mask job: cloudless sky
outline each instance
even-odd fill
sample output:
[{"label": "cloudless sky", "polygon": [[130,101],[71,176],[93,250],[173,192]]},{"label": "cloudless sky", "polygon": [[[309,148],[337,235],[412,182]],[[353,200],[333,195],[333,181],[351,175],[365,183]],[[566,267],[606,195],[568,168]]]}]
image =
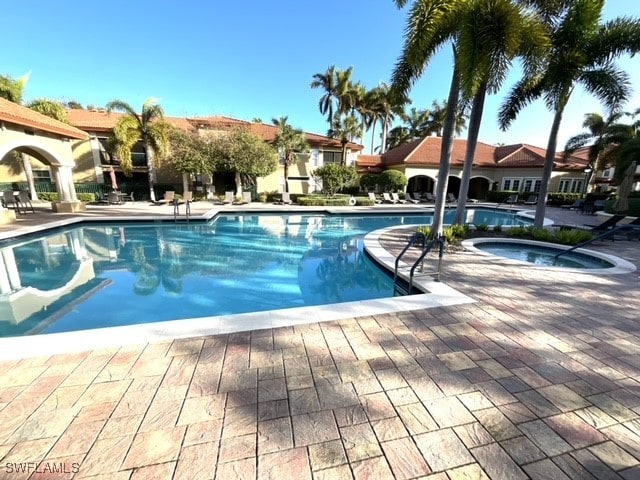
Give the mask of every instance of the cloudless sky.
[{"label": "cloudless sky", "polygon": [[[4,0],[1,21],[4,47],[0,60],[0,73],[15,78],[31,71],[25,94],[25,101],[41,98],[78,101],[84,105],[104,106],[109,100],[120,99],[139,109],[147,98],[156,96],[169,116],[197,116],[224,115],[246,120],[258,117],[268,124],[274,116],[288,115],[290,124],[309,132],[326,134],[328,124],[317,106],[323,91],[309,88],[313,74],[325,72],[330,64],[342,69],[354,66],[353,78],[369,88],[388,80],[401,51],[408,7],[399,11],[392,0],[335,0],[311,1],[271,0],[239,0],[232,2],[184,0],[113,0],[106,2],[71,0],[52,2],[25,0],[10,2]],[[488,98],[479,140],[488,143],[527,143],[545,148],[552,118],[541,100],[526,108],[507,132],[500,131],[495,120],[502,97],[519,77],[519,70],[515,67],[501,92]],[[445,47],[432,61],[410,93],[415,108],[428,108],[434,100],[447,98],[452,68],[451,48]],[[604,112],[598,101],[576,89],[565,112],[558,147],[562,149],[568,137],[581,132],[585,113]],[[627,110],[640,108],[640,59],[627,57],[618,62],[631,76],[635,92]],[[635,0],[608,0],[604,10],[604,21],[618,16],[634,14]],[[367,154],[370,147],[370,135],[365,142]]]}]

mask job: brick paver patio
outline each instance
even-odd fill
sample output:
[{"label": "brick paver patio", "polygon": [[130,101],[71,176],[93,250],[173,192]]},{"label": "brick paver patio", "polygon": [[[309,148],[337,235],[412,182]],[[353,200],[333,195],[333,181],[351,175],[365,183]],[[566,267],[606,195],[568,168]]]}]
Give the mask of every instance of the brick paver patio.
[{"label": "brick paver patio", "polygon": [[[41,358],[30,358],[0,363],[0,478],[5,479],[340,479],[632,479],[640,478],[640,273],[598,277],[507,266],[465,251],[446,256],[443,281],[477,300],[473,304],[199,338]],[[593,248],[610,252],[640,265],[640,242],[599,243]]]}]

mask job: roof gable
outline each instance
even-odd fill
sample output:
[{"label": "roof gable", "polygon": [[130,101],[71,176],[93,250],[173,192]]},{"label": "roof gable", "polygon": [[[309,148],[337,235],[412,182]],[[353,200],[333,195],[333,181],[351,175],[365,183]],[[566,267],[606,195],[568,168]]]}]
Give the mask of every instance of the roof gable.
[{"label": "roof gable", "polygon": [[85,132],[66,123],[59,121],[30,109],[0,97],[0,121],[3,121],[45,132],[76,139],[85,139],[89,137]]}]

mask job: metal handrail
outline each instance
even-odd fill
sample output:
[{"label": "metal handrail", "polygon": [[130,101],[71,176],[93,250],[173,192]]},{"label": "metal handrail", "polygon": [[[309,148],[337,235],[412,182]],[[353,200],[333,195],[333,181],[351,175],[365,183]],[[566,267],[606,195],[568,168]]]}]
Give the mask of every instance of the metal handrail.
[{"label": "metal handrail", "polygon": [[554,262],[561,256],[576,250],[577,249],[592,243],[598,240],[604,239],[614,234],[619,231],[632,230],[640,230],[640,226],[632,225],[622,225],[606,231],[600,235],[591,239],[581,243],[559,253],[554,256]]},{"label": "metal handrail", "polygon": [[394,272],[394,285],[395,287],[398,275],[399,262],[410,247],[420,240],[425,241],[425,235],[417,232],[412,235],[407,244],[401,252],[397,257],[395,261]]},{"label": "metal handrail", "polygon": [[[440,281],[442,259],[444,250],[444,239],[441,237],[426,243],[421,254],[411,267],[409,274],[409,285],[407,293],[411,293],[413,286],[413,280],[416,268],[421,265],[425,257],[433,248],[436,244],[439,245],[439,256],[437,269],[435,273],[435,280]],[[403,257],[410,247],[420,240],[427,242],[424,234],[416,233],[409,239],[410,240],[395,260],[394,277],[394,292],[397,291],[399,262]]]},{"label": "metal handrail", "polygon": [[[178,199],[174,199],[173,203],[174,207],[174,222],[177,222],[179,213],[179,204],[180,204]],[[192,202],[187,201],[186,204],[185,208],[186,222],[189,223],[190,217],[190,203]]]},{"label": "metal handrail", "polygon": [[430,252],[433,247],[437,244],[439,245],[439,254],[438,265],[436,273],[436,281],[440,281],[441,267],[442,260],[444,249],[444,239],[441,237],[431,241],[425,248],[420,256],[416,261],[410,270],[409,278],[409,282],[408,293],[411,293],[413,286],[413,280],[416,267],[421,264],[425,256]]}]

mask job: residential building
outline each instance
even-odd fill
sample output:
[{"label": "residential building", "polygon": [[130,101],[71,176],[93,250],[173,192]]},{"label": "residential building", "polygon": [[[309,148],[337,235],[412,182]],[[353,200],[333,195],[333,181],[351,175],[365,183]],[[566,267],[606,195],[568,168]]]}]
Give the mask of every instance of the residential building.
[{"label": "residential building", "polygon": [[[535,194],[540,188],[546,150],[526,144],[517,144],[502,146],[493,146],[478,141],[470,183],[468,198],[486,200],[488,190],[508,190],[517,191],[523,194]],[[360,155],[357,162],[358,171],[361,175],[368,173],[379,173],[388,169],[400,170],[408,179],[407,192],[435,192],[439,169],[442,137],[429,136],[400,146],[380,155]],[[585,168],[588,163],[584,158],[571,156],[566,160],[561,153],[556,156],[549,192],[561,192],[582,193],[585,183]],[[458,194],[467,144],[466,139],[454,139],[453,144],[450,175],[448,181],[447,193]]]}]

